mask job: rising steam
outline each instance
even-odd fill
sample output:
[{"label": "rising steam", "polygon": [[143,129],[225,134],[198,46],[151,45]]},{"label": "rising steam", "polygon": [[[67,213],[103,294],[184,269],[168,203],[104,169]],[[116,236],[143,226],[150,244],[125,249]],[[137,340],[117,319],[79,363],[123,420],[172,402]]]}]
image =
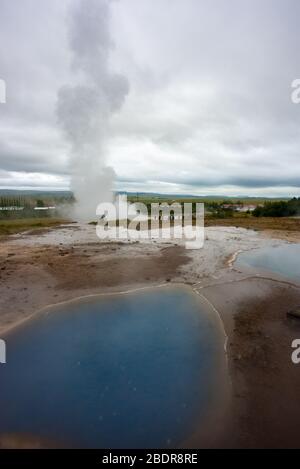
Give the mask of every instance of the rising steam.
[{"label": "rising steam", "polygon": [[111,115],[120,109],[129,90],[128,81],[124,76],[111,72],[109,66],[109,58],[113,45],[109,29],[110,17],[110,0],[73,0],[71,6],[69,28],[69,38],[72,55],[72,71],[74,75],[74,81],[70,84],[61,88],[58,94],[57,114],[59,122],[71,144],[70,170],[71,174],[71,187],[77,200],[75,216],[86,221],[95,217],[96,208],[99,203],[111,201],[113,196],[114,170],[106,165],[105,147],[109,137],[109,123]]}]

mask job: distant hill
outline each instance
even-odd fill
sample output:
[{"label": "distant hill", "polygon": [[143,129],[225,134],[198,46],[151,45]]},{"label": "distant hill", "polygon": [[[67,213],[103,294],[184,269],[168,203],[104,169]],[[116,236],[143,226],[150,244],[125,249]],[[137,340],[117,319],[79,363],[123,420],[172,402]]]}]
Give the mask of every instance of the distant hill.
[{"label": "distant hill", "polygon": [[0,189],[0,196],[15,196],[20,197],[24,196],[41,197],[39,196],[46,197],[70,197],[73,195],[71,191],[52,191],[32,190],[28,190],[8,189]]},{"label": "distant hill", "polygon": [[152,192],[130,192],[120,191],[117,193],[126,195],[130,198],[134,198],[149,199],[153,198],[173,200],[182,199],[197,199],[205,201],[233,201],[231,202],[242,201],[248,203],[254,202],[260,203],[264,201],[287,201],[291,198],[287,197],[286,198],[270,197],[260,197],[240,195],[238,196],[214,195],[209,195],[201,196],[203,195],[183,194],[163,194]]},{"label": "distant hill", "polygon": [[[265,197],[246,196],[244,195],[236,196],[232,197],[224,195],[205,195],[205,196],[189,194],[164,194],[153,192],[133,192],[119,191],[116,193],[126,195],[130,198],[136,198],[147,199],[152,198],[173,200],[182,199],[197,199],[211,201],[236,201],[240,200],[249,203],[257,201],[257,203],[264,201],[287,201],[291,198]],[[19,197],[30,196],[34,198],[38,197],[45,198],[65,198],[72,197],[73,195],[72,191],[63,191],[31,190],[4,189],[0,189],[0,196],[15,196]]]}]

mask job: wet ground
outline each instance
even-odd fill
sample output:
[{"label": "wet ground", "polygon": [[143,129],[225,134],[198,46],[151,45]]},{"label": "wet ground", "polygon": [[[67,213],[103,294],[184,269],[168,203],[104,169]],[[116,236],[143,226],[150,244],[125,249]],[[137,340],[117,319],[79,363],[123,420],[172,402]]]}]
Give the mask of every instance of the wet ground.
[{"label": "wet ground", "polygon": [[295,446],[299,440],[300,404],[300,371],[291,361],[291,341],[300,337],[298,325],[287,321],[286,312],[300,304],[299,288],[291,281],[287,281],[270,272],[266,273],[257,268],[250,271],[236,266],[235,261],[239,253],[286,246],[289,233],[281,233],[282,240],[268,237],[266,233],[231,227],[206,227],[204,249],[187,251],[182,240],[162,243],[156,240],[136,242],[100,242],[96,236],[94,226],[76,224],[49,230],[39,234],[14,235],[0,245],[0,328],[1,333],[26,319],[45,306],[84,296],[136,290],[166,284],[188,284],[211,306],[221,319],[228,337],[227,352],[233,391],[232,400],[226,427],[222,428],[222,422],[215,422],[215,427],[222,430],[220,434],[207,442],[207,446],[264,447]]}]

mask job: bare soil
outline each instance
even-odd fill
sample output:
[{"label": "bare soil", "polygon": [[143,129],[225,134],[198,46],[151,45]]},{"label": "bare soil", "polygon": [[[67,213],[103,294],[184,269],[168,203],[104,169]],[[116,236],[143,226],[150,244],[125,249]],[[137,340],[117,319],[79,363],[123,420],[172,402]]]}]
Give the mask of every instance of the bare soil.
[{"label": "bare soil", "polygon": [[[277,241],[274,241],[274,227],[268,219],[268,229],[264,229],[260,234],[230,227],[209,228],[206,232],[206,241],[204,250],[187,252],[182,245],[150,242],[140,243],[129,243],[117,242],[101,243],[93,241],[93,235],[76,226],[70,226],[38,236],[24,235],[0,242],[0,333],[2,334],[33,314],[42,307],[78,297],[103,292],[114,292],[172,282],[188,283],[215,307],[223,321],[228,338],[227,350],[232,389],[230,418],[219,423],[223,431],[215,430],[219,437],[211,442],[211,446],[242,448],[247,447],[262,448],[300,447],[300,367],[291,362],[291,342],[300,337],[300,321],[288,319],[285,313],[300,306],[300,289],[286,282],[246,275],[231,268],[227,261],[239,250],[256,248],[262,245],[278,244],[278,239],[298,241],[299,220],[290,221],[280,220],[292,227],[291,231],[283,230],[276,225]],[[6,436],[0,445],[9,446],[4,441],[12,441],[10,437]],[[20,441],[15,435],[13,441]],[[18,442],[18,448],[24,443]],[[27,447],[36,446],[28,443]],[[264,222],[259,218],[257,223]]]}]

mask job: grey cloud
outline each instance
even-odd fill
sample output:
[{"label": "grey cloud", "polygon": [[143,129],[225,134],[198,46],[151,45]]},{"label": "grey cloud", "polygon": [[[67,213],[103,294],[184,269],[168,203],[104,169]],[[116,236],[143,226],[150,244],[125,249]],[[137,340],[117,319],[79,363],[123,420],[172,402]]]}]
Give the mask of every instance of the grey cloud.
[{"label": "grey cloud", "polygon": [[1,170],[8,171],[19,172],[17,171],[32,173],[46,173],[58,175],[68,175],[67,167],[63,160],[55,159],[56,155],[51,151],[39,148],[31,150],[21,149],[10,147],[0,142],[1,166]]},{"label": "grey cloud", "polygon": [[[123,82],[119,75],[125,74],[131,83],[130,92],[120,113],[114,116],[108,129],[107,160],[118,175],[118,188],[133,187],[144,188],[159,187],[168,190],[171,185],[185,191],[207,188],[219,194],[228,191],[228,186],[272,195],[278,190],[288,191],[287,195],[300,194],[300,106],[291,104],[291,82],[300,75],[298,56],[300,4],[298,0],[244,0],[186,0],[160,0],[159,4],[145,0],[124,0],[112,3],[111,31],[108,35],[108,23],[104,21],[101,28],[87,28],[87,21],[81,21],[81,29],[71,36],[71,46],[78,52],[73,62],[68,46],[65,21],[70,0],[55,0],[45,3],[38,0],[2,0],[0,23],[0,77],[8,79],[8,105],[0,107],[0,168],[15,172],[11,177],[19,184],[15,174],[40,172],[61,175],[67,170],[64,138],[53,141],[54,130],[57,125],[55,114],[56,92],[64,83],[78,86],[74,71],[88,69],[89,76],[99,79],[112,108],[120,108],[117,91]],[[106,66],[107,61],[116,72],[113,79],[105,80],[99,62]],[[40,124],[50,130],[41,141],[37,140],[34,129]],[[105,45],[101,61],[98,51],[90,48],[99,41]],[[14,143],[14,135],[19,135],[17,149]],[[33,184],[31,175],[27,182]]]}]

